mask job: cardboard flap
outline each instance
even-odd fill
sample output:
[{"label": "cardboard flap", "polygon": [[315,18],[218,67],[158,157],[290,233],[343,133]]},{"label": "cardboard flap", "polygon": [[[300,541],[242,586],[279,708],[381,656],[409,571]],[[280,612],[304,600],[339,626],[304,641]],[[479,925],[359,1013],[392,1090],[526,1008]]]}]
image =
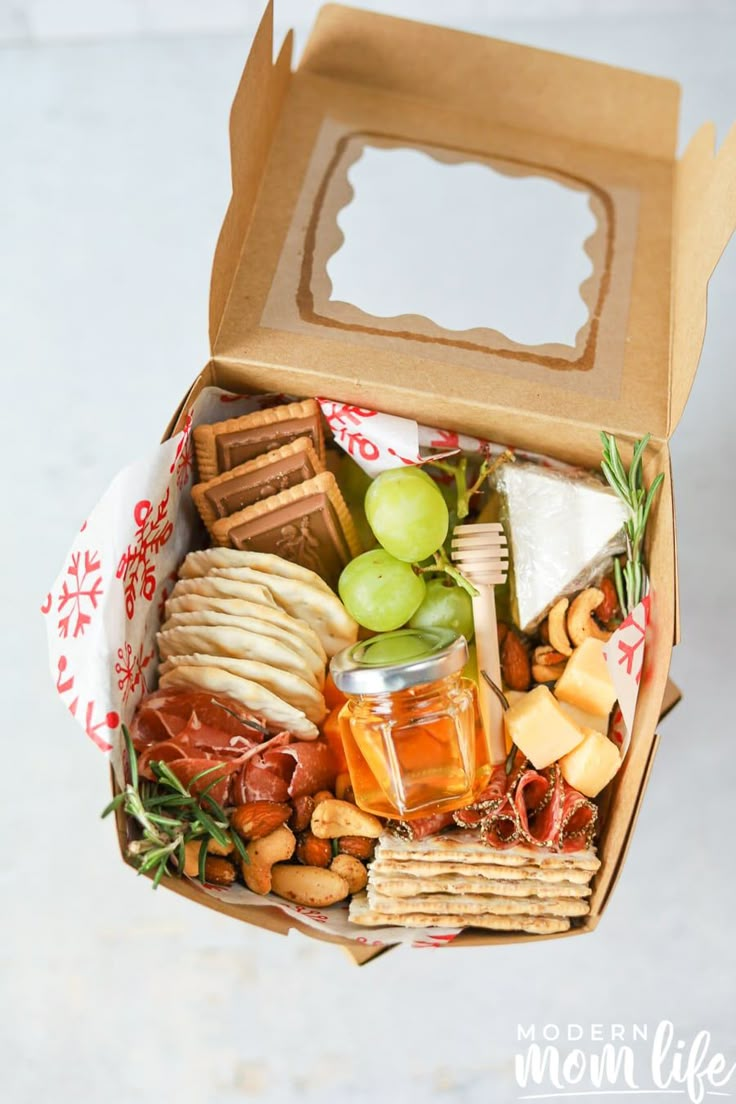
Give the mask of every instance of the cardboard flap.
[{"label": "cardboard flap", "polygon": [[716,155],[715,149],[716,135],[714,125],[709,123],[702,126],[692,139],[676,168],[673,217],[671,403],[668,429],[671,433],[678,423],[690,392],[701,353],[706,323],[708,281],[736,226],[736,127],[732,128]]},{"label": "cardboard flap", "polygon": [[252,219],[268,153],[291,73],[292,31],[286,36],[277,60],[273,63],[273,0],[269,0],[256,35],[231,109],[230,130],[232,196],[220,233],[213,262],[210,291],[209,328],[210,346],[214,346],[242,248]]},{"label": "cardboard flap", "polygon": [[494,120],[503,125],[559,135],[575,142],[597,142],[646,157],[673,159],[676,147],[679,87],[675,82],[567,56],[427,24],[377,14],[329,3],[320,11],[299,67],[302,71],[382,89],[401,96],[422,97],[457,111]]},{"label": "cardboard flap", "polygon": [[673,82],[579,59],[335,5],[322,8],[298,71],[290,73],[290,38],[272,63],[272,4],[268,4],[230,116],[234,192],[217,247],[211,287],[210,336],[213,358],[221,364],[253,366],[299,374],[304,392],[314,391],[310,380],[327,372],[339,397],[365,405],[367,390],[392,389],[396,411],[412,410],[418,394],[433,393],[465,406],[474,421],[491,406],[609,429],[621,435],[666,438],[682,412],[702,342],[707,280],[735,222],[736,141],[732,137],[714,159],[707,131],[698,135],[678,167],[675,156],[679,88]]}]

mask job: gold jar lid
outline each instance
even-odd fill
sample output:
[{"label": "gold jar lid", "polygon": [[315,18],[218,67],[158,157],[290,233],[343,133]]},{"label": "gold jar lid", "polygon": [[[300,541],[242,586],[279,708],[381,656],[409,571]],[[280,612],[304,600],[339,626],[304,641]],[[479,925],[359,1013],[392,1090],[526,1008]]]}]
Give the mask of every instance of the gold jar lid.
[{"label": "gold jar lid", "polygon": [[436,681],[461,671],[468,660],[468,647],[465,637],[443,628],[408,628],[377,635],[352,645],[335,655],[330,664],[330,672],[337,688],[347,695],[354,696],[400,691],[411,687]]}]

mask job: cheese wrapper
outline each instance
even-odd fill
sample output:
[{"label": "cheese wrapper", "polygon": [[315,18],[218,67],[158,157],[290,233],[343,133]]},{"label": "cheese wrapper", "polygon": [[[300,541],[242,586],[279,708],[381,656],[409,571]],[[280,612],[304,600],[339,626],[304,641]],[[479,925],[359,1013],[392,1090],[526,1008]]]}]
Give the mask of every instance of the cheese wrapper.
[{"label": "cheese wrapper", "polygon": [[596,478],[555,471],[536,464],[518,463],[504,466],[499,473],[497,485],[501,500],[501,518],[509,540],[512,612],[517,625],[524,633],[533,631],[558,599],[583,589],[606,569],[612,556],[626,551],[622,528],[627,518],[626,508],[612,490]]}]

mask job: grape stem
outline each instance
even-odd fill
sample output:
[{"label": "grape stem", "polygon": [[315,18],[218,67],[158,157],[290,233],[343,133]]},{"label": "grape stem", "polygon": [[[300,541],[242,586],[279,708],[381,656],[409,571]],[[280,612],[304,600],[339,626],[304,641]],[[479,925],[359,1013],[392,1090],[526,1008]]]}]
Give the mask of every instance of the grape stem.
[{"label": "grape stem", "polygon": [[468,457],[463,456],[456,464],[441,460],[431,460],[427,462],[455,479],[457,502],[456,510],[458,521],[462,521],[469,515],[471,500],[482,488],[485,481],[492,475],[505,463],[514,461],[515,457],[511,451],[506,450],[493,460],[486,457],[482,460],[478,474],[474,482],[468,487],[467,476]]},{"label": "grape stem", "polygon": [[414,565],[414,570],[419,574],[443,572],[469,594],[471,598],[476,597],[478,592],[469,580],[463,575],[461,571],[452,564],[443,548],[434,553],[434,563],[426,566]]}]

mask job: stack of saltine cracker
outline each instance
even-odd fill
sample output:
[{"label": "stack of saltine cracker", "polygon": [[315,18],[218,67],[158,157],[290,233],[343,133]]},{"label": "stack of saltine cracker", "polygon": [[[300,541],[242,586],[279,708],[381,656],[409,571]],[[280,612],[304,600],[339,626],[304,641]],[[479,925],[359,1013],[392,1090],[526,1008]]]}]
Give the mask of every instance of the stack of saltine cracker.
[{"label": "stack of saltine cracker", "polygon": [[317,574],[272,554],[214,548],[188,554],[180,569],[178,579],[165,605],[165,619],[157,636],[161,664],[159,684],[162,688],[188,688],[223,694],[301,738],[314,738],[327,711],[323,693],[327,658],[357,639],[357,626],[335,594]]},{"label": "stack of saltine cracker", "polygon": [[399,925],[409,927],[452,926],[546,934],[565,932],[575,918],[585,916],[589,910],[590,880],[601,864],[593,850],[554,854],[535,848],[518,846],[504,850],[491,847],[475,831],[459,830],[416,842],[388,835],[382,836],[369,869],[368,890],[352,899],[349,915],[351,922],[367,926]]}]

